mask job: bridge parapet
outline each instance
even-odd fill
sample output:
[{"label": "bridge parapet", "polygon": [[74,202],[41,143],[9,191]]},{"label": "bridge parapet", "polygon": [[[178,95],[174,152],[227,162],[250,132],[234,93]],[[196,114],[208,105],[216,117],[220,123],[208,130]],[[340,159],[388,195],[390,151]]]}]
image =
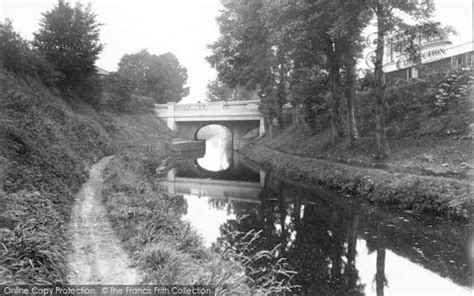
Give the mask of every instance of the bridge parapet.
[{"label": "bridge parapet", "polygon": [[[176,131],[178,122],[213,122],[246,121],[259,121],[259,136],[262,136],[265,132],[265,128],[263,116],[260,113],[259,108],[260,100],[248,100],[245,101],[210,102],[189,104],[177,104],[173,102],[166,104],[155,104],[155,113],[157,117],[166,121],[169,128]],[[283,113],[286,114],[291,113],[292,108],[290,104],[283,106]]]},{"label": "bridge parapet", "polygon": [[[189,104],[175,104],[177,103],[159,104],[155,104],[155,112],[158,117],[163,118],[175,118],[175,121],[187,121],[186,118],[190,120],[206,117],[218,117],[220,118],[215,120],[222,120],[222,117],[228,116],[231,121],[234,117],[253,116],[248,120],[259,120],[261,116],[258,109],[259,104],[259,100],[253,100],[251,101],[241,101],[219,102],[212,102]],[[235,120],[242,120],[242,118],[235,118]]]}]

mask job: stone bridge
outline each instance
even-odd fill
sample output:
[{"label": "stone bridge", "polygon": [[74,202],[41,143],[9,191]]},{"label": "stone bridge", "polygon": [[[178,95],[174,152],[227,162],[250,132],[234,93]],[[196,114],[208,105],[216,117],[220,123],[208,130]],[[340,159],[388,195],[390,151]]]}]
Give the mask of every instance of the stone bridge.
[{"label": "stone bridge", "polygon": [[155,105],[155,113],[157,117],[166,121],[167,125],[170,129],[179,131],[181,135],[190,140],[196,140],[197,132],[203,127],[212,124],[218,124],[226,127],[232,132],[233,140],[233,148],[238,149],[244,146],[252,137],[261,136],[265,133],[265,127],[263,118],[258,110],[259,100],[246,101],[212,102],[190,104],[180,104],[172,103]]}]

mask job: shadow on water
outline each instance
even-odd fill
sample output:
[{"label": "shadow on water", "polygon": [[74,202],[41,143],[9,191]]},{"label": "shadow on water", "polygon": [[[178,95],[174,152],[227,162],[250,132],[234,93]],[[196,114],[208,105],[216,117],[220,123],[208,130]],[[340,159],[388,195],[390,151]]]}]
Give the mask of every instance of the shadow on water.
[{"label": "shadow on water", "polygon": [[297,273],[293,278],[294,284],[299,285],[295,293],[306,295],[471,295],[471,270],[469,264],[469,226],[439,221],[435,223],[415,220],[407,214],[375,208],[320,189],[282,179],[270,172],[257,171],[247,166],[235,152],[230,167],[221,172],[211,172],[202,168],[193,160],[179,162],[162,183],[170,193],[183,197],[185,210],[182,218],[190,222],[202,235],[208,246],[224,245],[239,249],[237,233],[245,233],[252,230],[261,231],[261,237],[253,243],[251,248],[240,251],[255,253],[260,250],[277,248],[278,256],[287,258],[288,262]]}]

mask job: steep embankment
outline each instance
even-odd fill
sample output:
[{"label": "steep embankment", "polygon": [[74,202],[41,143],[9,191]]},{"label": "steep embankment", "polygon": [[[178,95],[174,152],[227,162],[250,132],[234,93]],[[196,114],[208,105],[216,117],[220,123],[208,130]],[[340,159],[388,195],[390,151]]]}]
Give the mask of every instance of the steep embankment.
[{"label": "steep embankment", "polygon": [[151,114],[119,114],[107,112],[97,112],[89,106],[72,97],[63,98],[34,79],[20,78],[0,69],[0,153],[0,265],[0,284],[15,283],[36,283],[41,284],[66,283],[69,269],[66,263],[66,257],[71,248],[71,244],[66,235],[73,205],[77,193],[87,178],[87,173],[91,165],[102,157],[132,147],[148,148],[157,139],[168,140],[169,134]]}]

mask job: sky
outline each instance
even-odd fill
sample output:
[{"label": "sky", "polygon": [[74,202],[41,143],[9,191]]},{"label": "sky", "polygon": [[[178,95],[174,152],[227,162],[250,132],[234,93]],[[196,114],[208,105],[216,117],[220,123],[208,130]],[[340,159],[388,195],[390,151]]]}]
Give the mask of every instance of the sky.
[{"label": "sky", "polygon": [[[100,39],[105,46],[96,65],[109,71],[116,71],[121,57],[125,54],[135,53],[143,49],[157,55],[168,52],[174,53],[180,62],[188,71],[188,85],[190,89],[190,95],[182,100],[186,102],[192,102],[203,101],[206,96],[206,86],[209,81],[215,79],[216,73],[204,59],[211,53],[207,46],[218,38],[219,32],[215,18],[219,15],[219,11],[222,7],[219,0],[94,0],[91,5],[96,13],[98,22],[102,23]],[[28,39],[32,39],[33,33],[37,31],[39,22],[42,17],[41,13],[51,9],[58,0],[0,0],[0,19],[10,18],[15,29]],[[434,0],[437,10],[435,18],[444,24],[452,26],[458,31],[458,35],[451,38],[454,45],[473,40],[473,0]],[[80,0],[85,4],[92,1]]]}]

